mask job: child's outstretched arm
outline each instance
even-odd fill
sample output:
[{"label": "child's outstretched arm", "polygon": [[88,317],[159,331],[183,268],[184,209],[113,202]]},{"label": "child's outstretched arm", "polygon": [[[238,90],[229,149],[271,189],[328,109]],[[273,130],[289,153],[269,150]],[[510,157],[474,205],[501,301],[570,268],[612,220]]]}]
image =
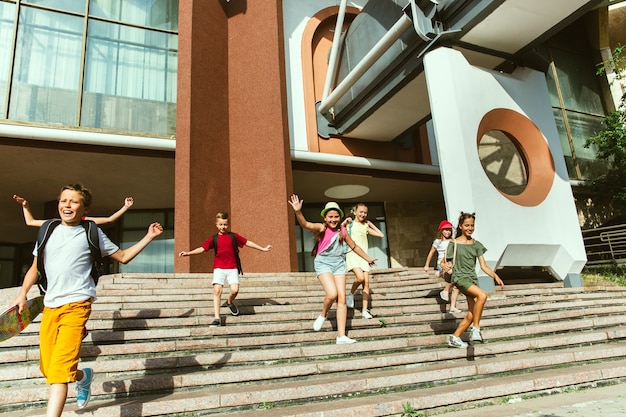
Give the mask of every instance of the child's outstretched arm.
[{"label": "child's outstretched arm", "polygon": [[489,267],[484,259],[484,256],[480,255],[478,258],[481,270],[494,279],[497,284],[502,288],[500,289],[504,289],[504,284],[503,282],[497,274]]},{"label": "child's outstretched arm", "polygon": [[349,248],[366,261],[371,266],[375,266],[376,258],[372,258],[360,247],[356,244],[350,236],[350,235],[346,233],[345,238],[346,243],[348,244]]},{"label": "child's outstretched arm", "polygon": [[120,249],[111,255],[110,257],[115,260],[123,264],[126,264],[136,257],[151,241],[160,235],[163,231],[163,227],[159,223],[155,222],[150,225],[146,234],[142,239],[130,247],[126,249]]},{"label": "child's outstretched arm", "polygon": [[424,271],[427,272],[428,272],[430,263],[432,258],[436,251],[436,248],[433,246],[431,246],[431,248],[427,256],[427,258],[424,267]]},{"label": "child's outstretched arm", "polygon": [[177,255],[180,257],[184,257],[192,255],[200,254],[204,252],[205,252],[204,246],[203,248],[202,246],[189,251],[182,251]]},{"label": "child's outstretched arm", "polygon": [[292,194],[290,198],[289,203],[292,207],[296,215],[296,217],[301,227],[307,230],[315,232],[320,232],[324,230],[324,225],[320,223],[314,223],[308,222],[304,216],[301,211],[303,203],[296,194]]},{"label": "child's outstretched arm", "polygon": [[115,222],[118,219],[135,203],[132,197],[127,197],[124,202],[124,205],[115,213],[108,217],[86,217],[84,219],[94,221],[98,225],[106,224]]},{"label": "child's outstretched arm", "polygon": [[265,252],[269,251],[272,247],[271,245],[266,245],[268,246],[263,247],[249,240],[248,239],[245,245],[245,246]]},{"label": "child's outstretched arm", "polygon": [[13,199],[22,206],[23,212],[24,217],[26,225],[36,227],[40,227],[44,224],[44,220],[39,220],[34,218],[30,209],[29,204],[27,200],[17,195],[13,195]]},{"label": "child's outstretched arm", "polygon": [[383,232],[372,223],[371,221],[367,220],[368,232],[369,235],[380,238],[383,238],[384,236]]}]

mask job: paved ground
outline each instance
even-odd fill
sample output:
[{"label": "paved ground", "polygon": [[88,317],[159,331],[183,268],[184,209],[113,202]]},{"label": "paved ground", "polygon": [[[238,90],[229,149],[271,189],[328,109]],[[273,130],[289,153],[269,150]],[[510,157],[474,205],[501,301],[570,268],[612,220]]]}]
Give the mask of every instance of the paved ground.
[{"label": "paved ground", "polygon": [[505,404],[488,406],[467,410],[436,415],[436,417],[559,417],[626,417],[626,383],[595,388],[591,388],[565,393],[550,395],[524,400],[520,398],[516,398]]}]

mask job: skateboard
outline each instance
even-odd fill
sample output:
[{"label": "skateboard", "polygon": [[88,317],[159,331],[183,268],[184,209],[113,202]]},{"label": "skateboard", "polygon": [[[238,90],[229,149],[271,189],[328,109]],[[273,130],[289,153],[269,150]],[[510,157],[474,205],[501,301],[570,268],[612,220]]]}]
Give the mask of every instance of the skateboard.
[{"label": "skateboard", "polygon": [[27,301],[27,304],[22,313],[18,313],[18,306],[13,306],[0,315],[0,342],[8,339],[18,334],[28,326],[43,310],[43,296],[38,296]]}]

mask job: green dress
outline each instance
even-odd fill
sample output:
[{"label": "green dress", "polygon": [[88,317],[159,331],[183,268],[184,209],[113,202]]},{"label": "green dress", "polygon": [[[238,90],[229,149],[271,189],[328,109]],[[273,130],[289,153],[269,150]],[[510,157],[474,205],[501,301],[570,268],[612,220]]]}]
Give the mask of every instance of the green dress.
[{"label": "green dress", "polygon": [[453,259],[454,247],[457,246],[456,255],[454,262],[452,277],[452,283],[456,285],[459,290],[465,294],[468,288],[478,284],[478,278],[476,272],[476,264],[477,258],[483,255],[487,250],[479,241],[475,240],[470,244],[457,244],[453,239],[448,246],[446,254],[446,259],[451,261]]}]

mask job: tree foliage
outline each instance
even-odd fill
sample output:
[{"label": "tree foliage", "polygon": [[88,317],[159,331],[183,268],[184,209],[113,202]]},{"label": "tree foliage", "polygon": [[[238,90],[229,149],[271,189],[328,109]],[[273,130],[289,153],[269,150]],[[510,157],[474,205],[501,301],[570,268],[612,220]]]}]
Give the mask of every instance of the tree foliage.
[{"label": "tree foliage", "polygon": [[[612,205],[615,210],[621,214],[626,214],[626,93],[621,98],[617,109],[607,114],[603,122],[603,128],[595,135],[587,139],[585,147],[593,146],[596,150],[598,158],[607,160],[608,170],[603,174],[588,180],[588,185],[599,200],[604,200]],[[613,52],[612,60],[598,65],[598,73],[604,74],[607,68],[612,68],[616,76],[616,80],[622,80],[626,75],[626,45],[617,47]]]}]

